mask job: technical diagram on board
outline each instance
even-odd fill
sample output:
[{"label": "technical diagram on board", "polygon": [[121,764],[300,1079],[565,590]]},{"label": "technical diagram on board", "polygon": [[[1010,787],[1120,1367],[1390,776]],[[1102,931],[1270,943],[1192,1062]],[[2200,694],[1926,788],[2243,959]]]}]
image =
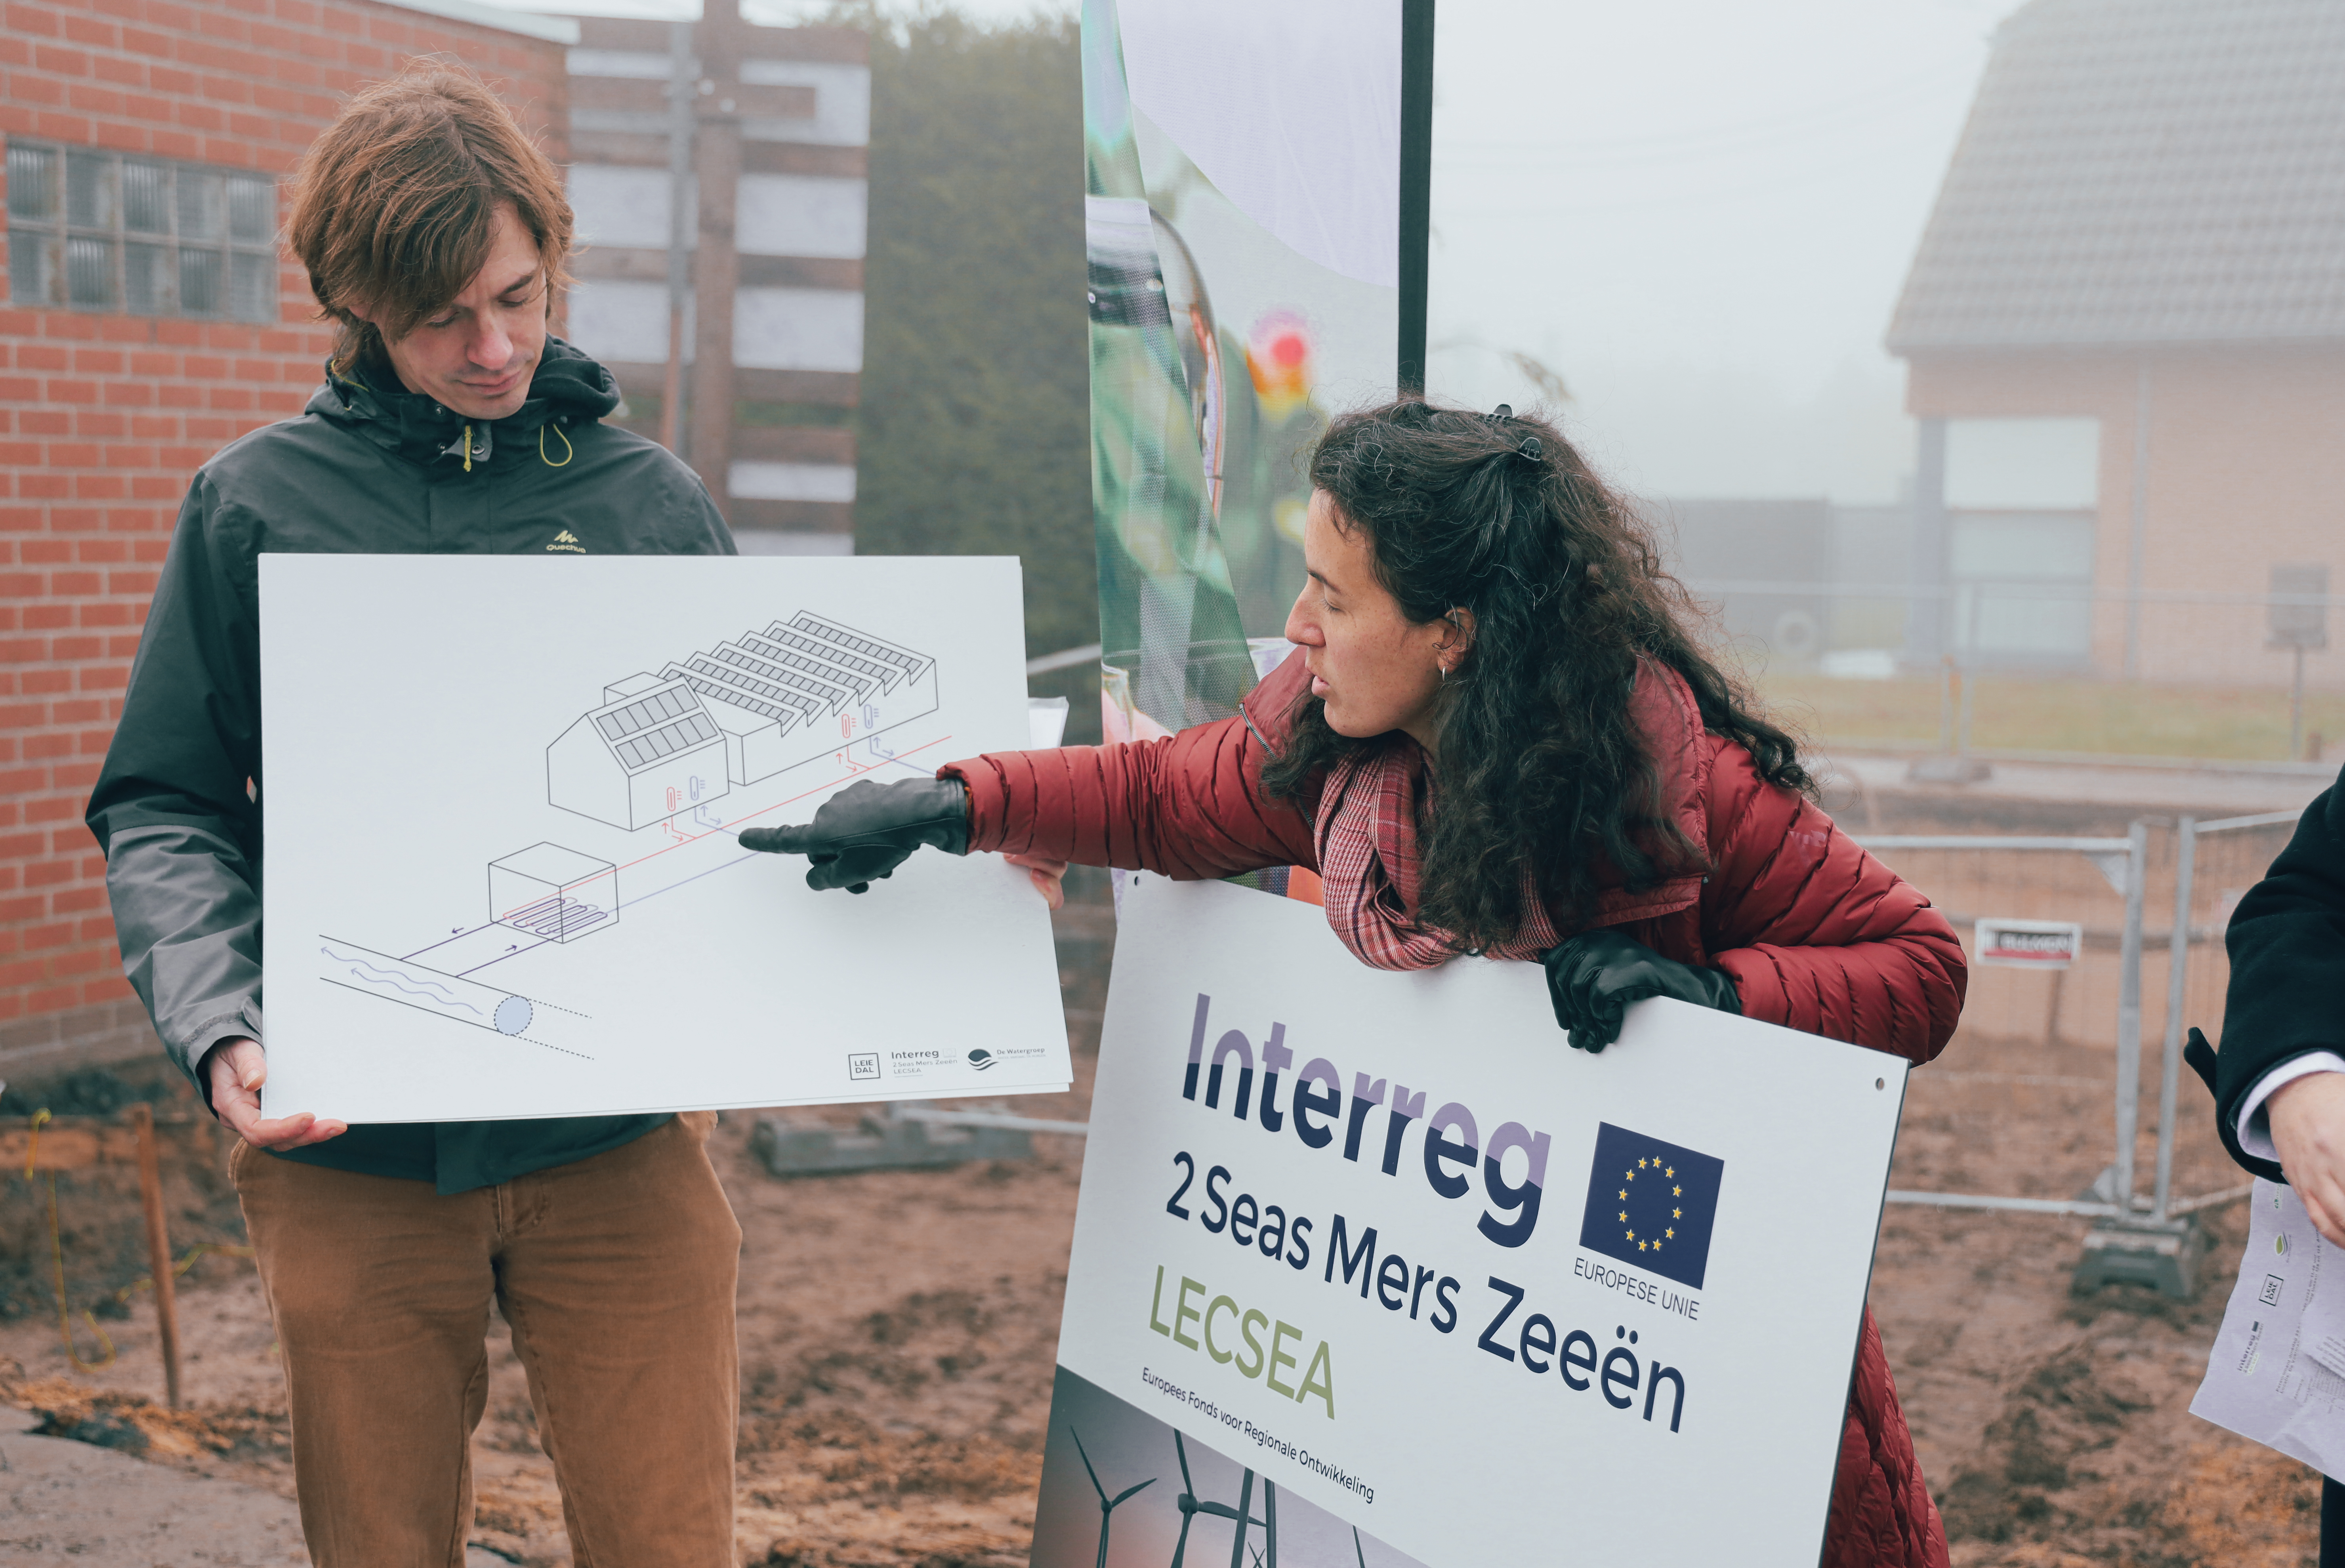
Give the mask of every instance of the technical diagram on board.
[{"label": "technical diagram on board", "polygon": [[[548,804],[634,835],[666,824],[671,846],[725,831],[711,804],[805,763],[846,760],[851,767],[884,763],[892,755],[870,737],[938,711],[937,660],[820,615],[802,611],[651,673],[637,673],[604,686],[600,701],[561,733],[546,749]],[[561,945],[619,928],[621,865],[546,839],[488,863],[486,918],[402,957],[330,937],[322,939],[320,979],[366,995],[564,1051],[541,1037],[561,1011],[531,997],[467,978],[473,972],[544,946]],[[852,759],[856,743],[864,742],[868,764]]]},{"label": "technical diagram on board", "polygon": [[638,673],[604,687],[602,704],[584,714],[548,746],[548,800],[557,806],[634,833],[744,786],[831,754],[843,745],[933,713],[939,708],[935,660],[803,610],[796,615],[664,667],[658,674]]},{"label": "technical diagram on board", "polygon": [[[1031,745],[1018,564],[1010,559],[267,555],[262,558],[264,749],[272,873],[263,892],[271,1057],[267,1103],[369,1121],[443,1121],[1054,1091],[1071,1077],[1048,915],[1025,875],[988,856],[928,856],[902,870],[877,900],[809,890],[802,861],[744,849],[743,830],[808,821],[831,793],[860,778],[931,780],[942,763]],[[923,953],[920,986],[905,985],[905,952]]]}]

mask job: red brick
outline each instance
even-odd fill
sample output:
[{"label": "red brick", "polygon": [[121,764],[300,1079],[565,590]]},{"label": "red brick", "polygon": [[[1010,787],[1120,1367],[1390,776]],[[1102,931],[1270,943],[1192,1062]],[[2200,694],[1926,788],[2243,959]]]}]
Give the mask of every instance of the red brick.
[{"label": "red brick", "polygon": [[7,80],[7,96],[15,103],[36,103],[43,107],[55,107],[66,100],[66,84],[33,75],[26,70],[12,70]]},{"label": "red brick", "polygon": [[86,143],[93,139],[91,124],[85,116],[58,113],[38,113],[33,118],[32,128],[36,135],[68,143]]},{"label": "red brick", "polygon": [[[114,89],[95,86],[76,85],[68,91],[68,104],[75,108],[95,116],[120,116],[123,111],[123,96]],[[145,131],[124,126],[107,126],[100,127],[99,141],[118,150],[145,150]]]},{"label": "red brick", "polygon": [[80,987],[81,1006],[96,1006],[109,1002],[129,999],[135,995],[127,978],[117,973],[85,984]]}]

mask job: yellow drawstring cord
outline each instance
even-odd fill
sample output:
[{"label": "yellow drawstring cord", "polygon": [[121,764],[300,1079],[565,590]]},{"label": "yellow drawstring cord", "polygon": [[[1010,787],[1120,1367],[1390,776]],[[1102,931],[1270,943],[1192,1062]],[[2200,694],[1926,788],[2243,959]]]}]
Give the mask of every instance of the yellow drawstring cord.
[{"label": "yellow drawstring cord", "polygon": [[463,455],[463,471],[469,473],[472,470],[472,446],[470,437],[470,425],[468,421],[464,426],[462,435],[464,450]]},{"label": "yellow drawstring cord", "polygon": [[567,465],[574,456],[574,450],[564,433],[557,428],[554,433],[564,441],[566,455],[562,463],[553,463],[546,457],[543,440],[546,430],[553,427],[543,424],[540,428],[538,444],[542,461],[550,467],[558,468]]}]

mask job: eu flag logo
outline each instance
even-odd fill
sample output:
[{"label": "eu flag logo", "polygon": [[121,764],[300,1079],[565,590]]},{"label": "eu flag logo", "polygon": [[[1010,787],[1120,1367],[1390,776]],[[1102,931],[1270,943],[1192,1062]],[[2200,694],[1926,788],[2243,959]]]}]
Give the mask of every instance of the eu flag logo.
[{"label": "eu flag logo", "polygon": [[1580,1247],[1695,1289],[1702,1288],[1723,1167],[1721,1159],[1607,1123],[1599,1124],[1579,1243]]}]

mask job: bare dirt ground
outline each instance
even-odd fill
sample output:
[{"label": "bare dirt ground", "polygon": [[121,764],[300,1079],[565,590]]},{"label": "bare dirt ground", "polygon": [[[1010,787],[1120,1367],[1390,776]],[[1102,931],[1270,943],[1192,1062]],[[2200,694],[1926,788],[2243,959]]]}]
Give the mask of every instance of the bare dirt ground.
[{"label": "bare dirt ground", "polygon": [[[1039,1138],[1030,1161],[777,1182],[749,1152],[752,1115],[727,1115],[716,1154],[746,1231],[739,1316],[744,1372],[738,1536],[743,1563],[782,1568],[1003,1568],[1026,1562],[1081,1148],[1076,1138]],[[1927,1476],[1945,1514],[1959,1568],[2312,1564],[2319,1481],[2307,1470],[2188,1415],[2245,1232],[2235,1203],[2206,1214],[2210,1243],[2199,1299],[2178,1305],[2131,1286],[2078,1297],[2069,1286],[2086,1221],[1894,1206],[1884,1222],[1872,1296]],[[290,1495],[281,1390],[266,1310],[249,1262],[207,1257],[181,1286],[191,1412],[159,1411],[160,1366],[145,1296],[107,1324],[119,1356],[101,1371],[68,1366],[46,1289],[46,1192],[12,1175],[0,1197],[0,1282],[16,1316],[0,1323],[0,1400],[45,1413],[45,1429],[135,1452],[188,1473],[227,1476]],[[2073,1197],[2107,1159],[2109,1055],[2105,1048],[1963,1037],[1912,1081],[1893,1187]],[[518,1563],[568,1563],[551,1467],[537,1445],[521,1372],[497,1324],[488,1415],[476,1442],[477,1543]],[[72,1297],[79,1305],[138,1276],[135,1191],[91,1176],[61,1189]],[[185,1135],[170,1181],[178,1239],[234,1240],[233,1200],[218,1171],[223,1148],[200,1127]],[[1080,1119],[1087,1105],[1099,1001],[1093,966],[1075,961],[1068,973],[1079,1081],[1063,1098],[1017,1102],[1023,1114]],[[2215,1146],[2204,1091],[2185,1082],[2176,1191],[2211,1192],[2238,1180]]]}]

